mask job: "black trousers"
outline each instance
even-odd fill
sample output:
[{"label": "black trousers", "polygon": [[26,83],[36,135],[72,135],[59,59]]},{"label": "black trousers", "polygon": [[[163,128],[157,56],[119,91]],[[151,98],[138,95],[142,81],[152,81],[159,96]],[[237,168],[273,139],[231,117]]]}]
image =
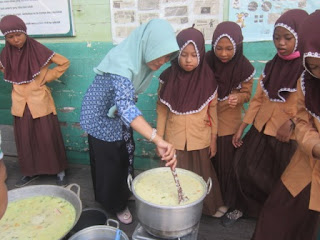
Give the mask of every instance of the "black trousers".
[{"label": "black trousers", "polygon": [[103,205],[106,211],[113,213],[121,212],[127,206],[128,198],[130,197],[131,193],[127,185],[127,181],[129,162],[129,155],[127,150],[125,141],[107,142],[96,138],[88,134],[89,149],[91,170],[93,185],[94,186],[95,200]]}]

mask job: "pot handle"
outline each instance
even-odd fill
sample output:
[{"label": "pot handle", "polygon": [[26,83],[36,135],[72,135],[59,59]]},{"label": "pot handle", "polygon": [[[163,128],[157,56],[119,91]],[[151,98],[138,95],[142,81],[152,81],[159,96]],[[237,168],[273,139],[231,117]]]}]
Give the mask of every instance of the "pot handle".
[{"label": "pot handle", "polygon": [[129,190],[132,192],[132,183],[133,179],[131,174],[129,174],[127,178],[127,182]]},{"label": "pot handle", "polygon": [[115,224],[117,229],[119,229],[119,222],[113,219],[108,219],[107,222],[107,226],[111,226],[110,223],[114,223]]},{"label": "pot handle", "polygon": [[212,187],[212,180],[210,176],[207,181],[207,194],[206,192],[207,196],[210,192]]},{"label": "pot handle", "polygon": [[67,189],[70,191],[71,191],[71,188],[75,186],[77,189],[74,191],[72,192],[75,192],[78,197],[80,197],[80,186],[78,184],[74,183],[72,184],[70,184],[64,188]]}]

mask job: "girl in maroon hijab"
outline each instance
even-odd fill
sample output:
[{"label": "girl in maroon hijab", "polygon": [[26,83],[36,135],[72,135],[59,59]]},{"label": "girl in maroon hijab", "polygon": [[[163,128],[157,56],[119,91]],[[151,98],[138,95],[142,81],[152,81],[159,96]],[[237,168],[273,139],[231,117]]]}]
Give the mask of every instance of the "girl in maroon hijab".
[{"label": "girl in maroon hijab", "polygon": [[[242,216],[243,211],[250,216],[257,217],[265,201],[286,167],[295,151],[297,145],[294,139],[294,132],[297,97],[296,91],[297,81],[303,70],[299,49],[297,48],[299,41],[298,32],[299,26],[308,15],[305,11],[297,9],[286,11],[276,22],[274,29],[273,38],[277,53],[272,60],[267,63],[259,80],[254,98],[251,100],[249,108],[245,115],[242,123],[233,137],[233,144],[237,149],[234,159],[235,183],[237,187],[236,210],[226,214],[222,221],[225,226],[229,226]],[[253,124],[242,142],[241,137],[245,128],[248,124]]]},{"label": "girl in maroon hijab", "polygon": [[[65,175],[64,171],[67,167],[67,163],[62,136],[53,99],[50,90],[45,84],[58,78],[66,71],[69,66],[69,61],[64,57],[50,50],[38,42],[27,35],[27,29],[23,20],[13,15],[9,15],[2,18],[0,22],[0,29],[4,36],[6,41],[5,46],[0,54],[0,69],[4,74],[4,80],[12,85],[12,105],[11,112],[14,117],[14,130],[20,168],[23,176],[16,182],[16,187],[22,187],[38,177],[41,174],[57,174],[57,185],[66,185]],[[56,63],[56,67],[49,69],[49,67],[52,63]]]},{"label": "girl in maroon hijab", "polygon": [[[218,177],[223,198],[227,207],[234,204],[229,202],[233,200],[233,196],[227,196],[233,186],[229,181],[229,176],[232,166],[235,149],[232,143],[232,137],[239,127],[242,120],[242,111],[244,103],[250,100],[253,81],[253,77],[255,73],[255,69],[249,61],[243,54],[243,38],[241,30],[238,24],[229,21],[218,24],[213,34],[212,45],[212,50],[206,53],[206,58],[210,66],[213,70],[218,86],[218,104],[217,108],[218,122],[217,155],[213,158],[213,163]],[[226,207],[223,212],[227,211]]]},{"label": "girl in maroon hijab", "polygon": [[301,26],[301,31],[299,32],[301,48],[301,54],[303,58],[303,65],[305,69],[300,78],[297,85],[298,103],[298,108],[295,132],[297,141],[299,145],[297,150],[283,174],[280,180],[276,185],[263,207],[258,220],[253,238],[253,240],[286,240],[301,239],[316,240],[319,223],[320,201],[320,97],[320,30],[319,26],[320,18],[320,11],[318,10],[308,17]]},{"label": "girl in maroon hijab", "polygon": [[213,179],[213,187],[211,192],[207,196],[204,201],[203,213],[212,216],[219,216],[218,208],[224,205],[223,203],[215,171],[211,163],[210,158],[216,154],[217,117],[216,112],[217,94],[217,85],[212,71],[205,60],[205,44],[203,34],[194,28],[189,28],[180,32],[177,36],[177,41],[180,48],[179,57],[172,61],[172,65],[160,75],[160,89],[159,99],[157,105],[157,131],[159,135],[164,137],[165,140],[173,144],[177,151],[178,167],[192,171],[200,175],[206,180],[210,177]]}]

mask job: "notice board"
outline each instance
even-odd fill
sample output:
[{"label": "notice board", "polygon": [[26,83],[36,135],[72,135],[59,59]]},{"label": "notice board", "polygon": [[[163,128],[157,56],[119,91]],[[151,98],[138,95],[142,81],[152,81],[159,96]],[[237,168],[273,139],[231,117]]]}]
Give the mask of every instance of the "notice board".
[{"label": "notice board", "polygon": [[[26,23],[28,35],[35,37],[60,37],[75,36],[72,14],[72,9],[71,0],[0,0],[0,18],[6,15],[16,15],[20,17]],[[3,37],[2,33],[0,31],[0,36]]]}]

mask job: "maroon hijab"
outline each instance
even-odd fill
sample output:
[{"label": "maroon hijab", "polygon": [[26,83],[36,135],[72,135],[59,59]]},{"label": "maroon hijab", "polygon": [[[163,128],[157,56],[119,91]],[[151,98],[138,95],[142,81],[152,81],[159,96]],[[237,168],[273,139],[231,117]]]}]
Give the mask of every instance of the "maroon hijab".
[{"label": "maroon hijab", "polygon": [[[177,36],[177,41],[180,48],[180,53],[178,57],[171,62],[171,66],[160,75],[160,81],[163,85],[160,92],[160,101],[166,105],[167,105],[171,112],[178,114],[192,114],[200,111],[215,97],[217,86],[212,70],[204,59],[205,55],[205,43],[203,35],[201,32],[194,28],[189,28],[180,32]],[[182,69],[179,65],[178,60],[183,49],[190,43],[194,45],[198,56],[198,66],[193,71],[189,72]]]},{"label": "maroon hijab", "polygon": [[320,79],[314,76],[305,61],[306,57],[311,57],[320,58],[320,30],[319,26],[320,20],[320,10],[317,10],[308,17],[306,19],[303,23],[299,32],[301,39],[301,53],[303,57],[303,64],[306,70],[302,73],[301,83],[302,89],[305,95],[305,104],[307,109],[311,115],[315,117],[320,121]]},{"label": "maroon hijab", "polygon": [[[297,57],[291,60],[286,60],[282,58],[277,54],[276,54],[273,59],[269,61],[266,65],[262,74],[263,78],[260,83],[262,88],[267,95],[271,101],[280,102],[285,102],[290,92],[296,92],[296,84],[303,71],[303,68],[301,60],[298,55]],[[286,29],[292,33],[296,41],[294,52],[299,51],[298,47],[299,39],[298,35],[299,27],[303,21],[309,14],[303,10],[299,9],[293,9],[286,12],[276,21],[274,29],[277,27],[282,27]]]},{"label": "maroon hijab", "polygon": [[[212,45],[212,50],[207,52],[206,58],[210,66],[213,69],[218,86],[218,99],[221,101],[227,99],[232,90],[241,88],[241,83],[249,80],[253,77],[255,73],[255,69],[249,61],[243,54],[243,38],[241,29],[239,25],[233,22],[226,21],[218,24],[213,34]],[[233,45],[235,52],[234,56],[229,62],[225,63],[221,62],[215,54],[215,49],[218,42],[222,37],[226,37],[230,40]]]},{"label": "maroon hijab", "polygon": [[6,40],[5,46],[0,54],[0,65],[5,69],[4,78],[5,81],[16,84],[20,84],[27,83],[33,81],[36,76],[40,73],[40,69],[48,63],[53,56],[54,52],[50,50],[32,38],[27,35],[26,26],[22,19],[14,15],[7,15],[1,19],[0,24],[0,29],[4,36],[10,33],[15,32],[21,32],[26,34],[26,41],[22,48],[20,49],[10,45]]}]

